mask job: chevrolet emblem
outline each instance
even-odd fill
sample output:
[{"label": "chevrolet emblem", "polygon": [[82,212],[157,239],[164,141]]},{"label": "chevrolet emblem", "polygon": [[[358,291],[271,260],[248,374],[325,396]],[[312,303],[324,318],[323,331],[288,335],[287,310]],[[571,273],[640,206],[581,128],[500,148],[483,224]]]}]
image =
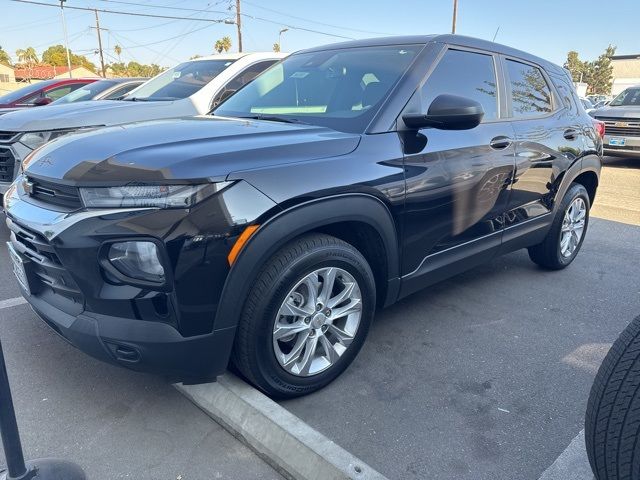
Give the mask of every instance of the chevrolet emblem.
[{"label": "chevrolet emblem", "polygon": [[626,122],[615,122],[615,127],[627,127],[630,125]]}]

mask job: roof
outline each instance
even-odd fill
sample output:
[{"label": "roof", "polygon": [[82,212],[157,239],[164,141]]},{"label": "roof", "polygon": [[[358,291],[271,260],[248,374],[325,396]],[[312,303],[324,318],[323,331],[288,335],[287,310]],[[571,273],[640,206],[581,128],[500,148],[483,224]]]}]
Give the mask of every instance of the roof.
[{"label": "roof", "polygon": [[231,53],[217,54],[199,57],[189,61],[216,60],[237,60],[243,57],[251,55],[252,56],[268,58],[282,58],[288,55],[286,53],[264,52],[242,52],[238,53]]},{"label": "roof", "polygon": [[[17,78],[46,79],[51,79],[55,77],[69,72],[69,68],[66,66],[60,66],[41,65],[30,68],[18,68],[14,69],[15,75]],[[82,68],[87,68],[80,66],[71,66],[72,71]]]},{"label": "roof", "polygon": [[343,42],[302,50],[305,52],[311,52],[345,48],[352,48],[372,46],[399,45],[438,43],[445,43],[472,48],[476,48],[497,53],[516,57],[531,61],[535,63],[562,68],[557,65],[542,58],[520,50],[501,44],[477,38],[454,34],[432,34],[428,35],[420,35],[380,37]]},{"label": "roof", "polygon": [[611,57],[611,60],[640,60],[640,54],[630,54],[626,55],[615,55]]}]

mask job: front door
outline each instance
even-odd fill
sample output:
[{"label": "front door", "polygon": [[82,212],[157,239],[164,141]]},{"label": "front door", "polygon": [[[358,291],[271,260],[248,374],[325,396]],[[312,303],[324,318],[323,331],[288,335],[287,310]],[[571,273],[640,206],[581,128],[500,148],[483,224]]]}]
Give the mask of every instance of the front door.
[{"label": "front door", "polygon": [[469,130],[448,131],[431,128],[422,129],[418,134],[400,133],[405,149],[406,199],[403,228],[403,295],[489,259],[500,247],[503,215],[508,205],[508,197],[514,170],[514,152],[512,124],[501,115],[500,88],[496,67],[498,58],[490,54],[468,50],[448,49],[442,56],[418,93],[421,107],[416,107],[416,98],[410,102],[407,109],[419,108],[425,113],[433,99],[441,94],[452,94],[476,100],[482,105],[485,113],[481,125]]}]

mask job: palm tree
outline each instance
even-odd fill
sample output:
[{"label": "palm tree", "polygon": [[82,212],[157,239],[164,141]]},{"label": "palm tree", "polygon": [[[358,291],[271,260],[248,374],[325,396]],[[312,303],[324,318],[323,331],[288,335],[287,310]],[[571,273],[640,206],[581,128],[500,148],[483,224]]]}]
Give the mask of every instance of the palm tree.
[{"label": "palm tree", "polygon": [[230,36],[226,36],[221,39],[217,40],[214,46],[214,48],[218,53],[222,53],[223,49],[226,53],[227,52],[231,49],[232,43]]},{"label": "palm tree", "polygon": [[276,43],[273,44],[273,50],[275,53],[279,53],[281,51],[280,44],[276,42]]},{"label": "palm tree", "polygon": [[28,71],[28,80],[30,81],[32,76],[33,70],[33,66],[39,62],[38,55],[33,47],[28,47],[25,49],[17,49],[16,53],[18,60],[21,64],[26,64]]},{"label": "palm tree", "polygon": [[119,45],[115,45],[114,47],[114,51],[118,58],[118,62],[120,63],[121,62],[121,58],[120,58],[122,51],[122,47]]}]

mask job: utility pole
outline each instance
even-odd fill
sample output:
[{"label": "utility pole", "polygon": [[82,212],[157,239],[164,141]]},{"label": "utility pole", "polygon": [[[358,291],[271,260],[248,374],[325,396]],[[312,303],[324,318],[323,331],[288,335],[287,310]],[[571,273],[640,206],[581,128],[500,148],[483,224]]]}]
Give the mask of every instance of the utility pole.
[{"label": "utility pole", "polygon": [[457,11],[458,0],[454,0],[453,3],[453,10],[452,29],[452,34],[455,34],[456,32]]},{"label": "utility pole", "polygon": [[68,0],[60,0],[61,14],[64,34],[64,38],[66,50],[67,64],[68,68],[69,78],[73,78],[72,75],[71,63],[67,32],[66,23],[64,12],[64,3]]},{"label": "utility pole", "polygon": [[103,49],[101,39],[101,30],[99,22],[99,18],[97,9],[94,10],[96,22],[96,28],[98,40],[99,50],[100,61],[101,65],[102,77],[106,79],[106,72],[103,53]]},{"label": "utility pole", "polygon": [[238,44],[238,51],[242,53],[242,43],[241,20],[241,0],[236,0],[236,24],[237,28]]}]

